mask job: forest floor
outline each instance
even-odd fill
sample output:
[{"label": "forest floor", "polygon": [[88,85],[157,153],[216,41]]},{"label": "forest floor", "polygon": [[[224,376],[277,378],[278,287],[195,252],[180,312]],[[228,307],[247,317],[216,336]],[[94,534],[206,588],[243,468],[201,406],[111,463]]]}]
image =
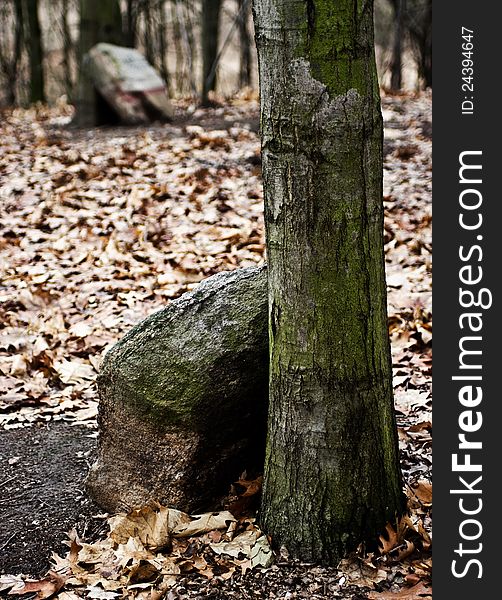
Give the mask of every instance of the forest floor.
[{"label": "forest floor", "polygon": [[[107,536],[105,518],[86,496],[82,484],[95,450],[97,401],[95,377],[103,353],[136,323],[217,271],[259,264],[264,261],[264,237],[257,101],[242,96],[214,109],[201,110],[180,101],[174,123],[138,128],[103,128],[84,132],[69,127],[71,109],[65,106],[5,112],[0,128],[0,470],[0,591],[59,590],[62,581],[48,577],[23,588],[21,573],[39,577],[48,569],[51,550],[62,555],[69,550],[61,544],[74,525],[80,538],[90,543]],[[431,95],[382,96],[385,127],[384,203],[389,325],[393,354],[394,385],[402,465],[411,514],[382,534],[377,552],[361,551],[334,569],[300,564],[280,555],[272,567],[247,569],[230,560],[219,563],[208,556],[208,544],[198,544],[205,558],[191,559],[190,568],[161,593],[170,600],[190,598],[267,598],[412,599],[428,597],[431,569],[432,466],[431,367],[432,318],[431,305]],[[161,598],[149,582],[117,589],[93,579],[92,586],[63,585],[59,598]]]}]

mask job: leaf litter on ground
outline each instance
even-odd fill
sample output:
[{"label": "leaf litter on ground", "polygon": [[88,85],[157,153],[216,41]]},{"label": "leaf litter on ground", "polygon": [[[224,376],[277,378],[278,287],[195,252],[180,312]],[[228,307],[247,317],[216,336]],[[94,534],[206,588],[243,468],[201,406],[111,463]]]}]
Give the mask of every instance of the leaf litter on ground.
[{"label": "leaf litter on ground", "polygon": [[[0,338],[0,427],[15,428],[49,420],[63,420],[95,427],[97,411],[95,377],[102,355],[134,324],[216,271],[260,264],[264,259],[264,232],[256,99],[235,99],[213,111],[196,110],[193,118],[197,123],[79,132],[66,130],[72,110],[65,106],[5,112],[0,128],[0,195],[5,209],[0,216],[1,239]],[[416,558],[416,553],[429,552],[431,524],[431,357],[432,335],[431,286],[431,148],[429,131],[431,98],[426,94],[382,97],[386,129],[384,173],[385,250],[388,287],[389,331],[392,340],[394,385],[402,465],[414,517],[402,537],[402,524],[391,524],[382,534],[388,546],[395,533],[401,544],[379,555],[375,573],[387,569],[387,584],[408,583],[410,590],[430,575],[429,557]],[[229,529],[209,532],[203,546],[212,559],[198,558],[195,545],[186,549],[200,568],[191,566],[192,571],[220,578],[214,556],[232,557],[239,548],[255,548],[256,556],[269,552],[254,530],[236,532],[237,525],[257,498],[254,483],[248,498],[242,492],[230,508],[236,516]],[[152,558],[139,560],[133,580],[141,591],[146,572],[160,568]],[[114,550],[126,557],[151,551],[138,538],[137,545],[123,540]],[[410,544],[416,544],[409,572],[396,574],[396,555],[409,552]],[[89,578],[88,597],[116,597],[117,592],[100,587]],[[343,571],[338,571],[331,588],[339,593],[346,588]],[[245,558],[232,577],[246,576],[252,559]],[[307,584],[312,598],[317,598],[317,583]],[[64,590],[57,597],[75,598],[75,592]],[[55,581],[50,576],[41,588],[48,590]],[[184,540],[170,536],[174,549]],[[0,585],[6,586],[10,576],[4,575]]]}]

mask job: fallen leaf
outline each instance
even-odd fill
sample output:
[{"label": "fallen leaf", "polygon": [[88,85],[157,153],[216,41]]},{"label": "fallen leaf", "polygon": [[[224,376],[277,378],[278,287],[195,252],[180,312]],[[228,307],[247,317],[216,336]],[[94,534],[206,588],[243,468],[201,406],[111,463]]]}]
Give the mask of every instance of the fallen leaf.
[{"label": "fallen leaf", "polygon": [[127,514],[123,514],[112,517],[108,521],[110,528],[110,537],[117,543],[122,544],[126,544],[130,538],[137,538],[147,548],[158,550],[168,547],[170,543],[169,516],[169,509],[159,505],[152,505],[133,510]]},{"label": "fallen leaf", "polygon": [[337,567],[347,578],[350,584],[361,586],[372,587],[374,583],[379,583],[387,579],[387,572],[384,570],[369,564],[356,556],[353,556],[342,560]]},{"label": "fallen leaf", "polygon": [[49,598],[58,592],[65,585],[66,578],[53,571],[49,571],[45,578],[38,580],[27,580],[22,583],[24,583],[23,587],[16,587],[10,590],[9,595],[21,595],[36,592],[36,598],[41,600]]},{"label": "fallen leaf", "polygon": [[405,588],[398,592],[372,592],[367,596],[371,600],[424,600],[428,598],[432,598],[432,587],[426,587],[424,583],[420,583],[410,588]]},{"label": "fallen leaf", "polygon": [[432,484],[426,481],[422,480],[412,487],[412,492],[422,505],[427,506],[432,505]]},{"label": "fallen leaf", "polygon": [[237,558],[241,553],[247,558],[251,558],[251,551],[261,534],[261,532],[257,529],[246,531],[238,535],[231,541],[226,541],[210,544],[210,548],[217,554],[225,554]]},{"label": "fallen leaf", "polygon": [[87,597],[96,600],[112,600],[122,595],[118,593],[110,591],[106,591],[99,587],[95,586],[87,586]]},{"label": "fallen leaf", "polygon": [[86,337],[92,334],[94,330],[94,327],[88,323],[84,321],[79,321],[72,325],[69,330],[69,333],[74,336],[82,338]]},{"label": "fallen leaf", "polygon": [[263,476],[260,476],[253,480],[239,479],[236,483],[241,486],[245,488],[245,492],[240,496],[245,497],[249,497],[257,494],[261,492],[263,484]]},{"label": "fallen leaf", "polygon": [[259,566],[266,568],[272,565],[273,561],[273,554],[268,539],[266,535],[262,535],[256,542],[251,549],[250,557],[251,563],[252,568]]},{"label": "fallen leaf", "polygon": [[379,535],[379,541],[380,551],[382,555],[388,554],[397,546],[401,543],[399,532],[395,530],[391,524],[387,524],[385,528],[387,535]]},{"label": "fallen leaf", "polygon": [[82,382],[84,380],[92,380],[96,377],[96,373],[94,369],[90,364],[75,361],[70,361],[63,359],[62,361],[54,363],[54,367],[62,382],[68,384],[74,384]]},{"label": "fallen leaf", "polygon": [[173,532],[173,535],[177,537],[187,537],[208,532],[215,529],[226,529],[230,523],[236,521],[235,517],[228,511],[222,511],[220,512],[207,513],[200,515],[195,515],[194,520],[187,524],[182,524],[176,527]]},{"label": "fallen leaf", "polygon": [[0,575],[0,591],[4,591],[13,588],[20,588],[24,587],[24,583],[21,575],[11,575],[8,574],[4,575]]}]

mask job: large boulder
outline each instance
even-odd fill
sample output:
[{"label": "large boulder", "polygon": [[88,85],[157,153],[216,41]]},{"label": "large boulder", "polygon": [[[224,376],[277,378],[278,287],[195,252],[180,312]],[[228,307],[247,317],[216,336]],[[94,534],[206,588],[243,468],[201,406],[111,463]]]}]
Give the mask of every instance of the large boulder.
[{"label": "large boulder", "polygon": [[217,274],[202,282],[193,292],[185,294],[162,310],[145,319],[124,336],[106,355],[97,381],[100,395],[99,418],[100,435],[98,457],[88,476],[87,487],[92,497],[106,510],[114,512],[143,504],[153,499],[191,513],[213,507],[216,500],[227,492],[230,484],[245,469],[261,469],[263,465],[268,388],[267,267],[252,268]]},{"label": "large boulder", "polygon": [[90,50],[86,58],[85,65],[86,70],[96,89],[118,116],[121,122],[132,125],[148,123],[152,117],[170,120],[174,116],[174,111],[169,100],[165,83],[156,71],[138,50],[106,43],[99,43]]}]

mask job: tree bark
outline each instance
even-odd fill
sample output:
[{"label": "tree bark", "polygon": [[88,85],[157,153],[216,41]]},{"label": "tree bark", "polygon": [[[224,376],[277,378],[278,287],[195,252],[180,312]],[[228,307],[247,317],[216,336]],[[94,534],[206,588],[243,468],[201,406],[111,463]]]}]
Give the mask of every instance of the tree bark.
[{"label": "tree bark", "polygon": [[159,17],[157,29],[158,35],[159,51],[160,55],[159,59],[160,65],[160,73],[166,85],[170,97],[171,95],[171,89],[169,73],[167,62],[167,20],[165,10],[165,5],[164,1],[160,1],[158,7],[158,11]]},{"label": "tree bark", "polygon": [[124,38],[124,43],[128,46],[132,48],[136,47],[137,28],[138,12],[138,5],[137,0],[127,0],[126,9],[126,26]]},{"label": "tree bark", "polygon": [[202,105],[208,105],[208,92],[216,89],[217,78],[216,74],[215,63],[218,51],[219,29],[219,19],[221,4],[221,0],[203,0],[202,7],[202,41],[203,76]]},{"label": "tree bark", "polygon": [[143,0],[143,7],[144,29],[143,43],[145,50],[145,55],[147,60],[152,66],[156,66],[156,54],[154,48],[154,31],[153,16],[150,4],[150,0]]},{"label": "tree bark", "polygon": [[239,87],[243,88],[251,85],[251,42],[248,28],[249,12],[251,4],[250,0],[238,0],[239,20],[238,24],[239,28],[240,56],[239,83]]},{"label": "tree bark", "polygon": [[[8,44],[4,47],[0,47],[0,68],[5,77],[7,85],[5,92],[6,94],[6,102],[8,106],[16,105],[17,93],[18,69],[21,59],[23,51],[23,35],[24,31],[23,22],[23,11],[22,0],[14,0],[13,5],[13,11],[14,25],[13,23],[14,36],[12,54]],[[2,15],[4,19],[6,15]]]},{"label": "tree bark", "polygon": [[432,87],[432,0],[425,0],[425,2],[417,4],[418,6],[413,5],[414,11],[408,18],[408,28],[412,44],[415,52],[419,76],[424,88]]},{"label": "tree bark", "polygon": [[65,77],[65,86],[68,100],[71,101],[73,97],[73,78],[72,69],[73,41],[71,36],[69,20],[69,0],[62,0],[62,15],[61,17],[62,21],[63,43],[63,61]]},{"label": "tree bark", "polygon": [[97,43],[102,42],[123,45],[122,20],[120,8],[117,0],[101,0],[97,2],[93,0],[80,0],[80,34],[79,57],[79,75],[76,124],[82,127],[91,127],[99,124],[99,100],[93,84],[85,69],[85,54]]},{"label": "tree bark", "polygon": [[390,350],[387,325],[383,238],[382,175],[382,123],[373,44],[373,3],[359,0],[253,0],[261,92],[262,151],[269,278],[270,397],[264,487],[260,521],[277,546],[284,545],[298,558],[334,564],[349,550],[383,529],[403,508],[396,426],[393,405]]},{"label": "tree bark", "polygon": [[191,26],[191,22],[189,16],[189,9],[186,2],[181,2],[180,0],[176,0],[176,10],[180,31],[181,41],[183,46],[187,71],[186,77],[190,93],[195,96],[197,95],[197,91],[193,69],[193,37],[190,32]]},{"label": "tree bark", "polygon": [[44,79],[44,73],[42,41],[41,29],[38,12],[38,0],[26,0],[26,6],[28,15],[29,37],[28,48],[29,54],[30,76],[30,103],[45,102]]},{"label": "tree bark", "polygon": [[198,15],[196,6],[192,0],[182,2],[185,10],[185,24],[184,29],[186,33],[186,37],[188,46],[188,67],[189,71],[188,75],[190,92],[194,98],[197,96],[197,92],[196,73],[193,67],[196,60],[196,50],[197,44],[195,43],[194,32],[195,27],[194,20],[194,15],[198,24]]},{"label": "tree bark", "polygon": [[182,92],[184,87],[183,54],[180,22],[178,14],[177,0],[170,0],[171,8],[171,17],[173,25],[173,39],[176,57],[175,74],[176,89],[178,92]]},{"label": "tree bark", "polygon": [[404,29],[404,16],[406,9],[405,4],[406,0],[393,0],[394,20],[394,32],[393,49],[391,67],[391,74],[390,89],[393,91],[397,91],[401,89],[402,85],[402,45]]}]

